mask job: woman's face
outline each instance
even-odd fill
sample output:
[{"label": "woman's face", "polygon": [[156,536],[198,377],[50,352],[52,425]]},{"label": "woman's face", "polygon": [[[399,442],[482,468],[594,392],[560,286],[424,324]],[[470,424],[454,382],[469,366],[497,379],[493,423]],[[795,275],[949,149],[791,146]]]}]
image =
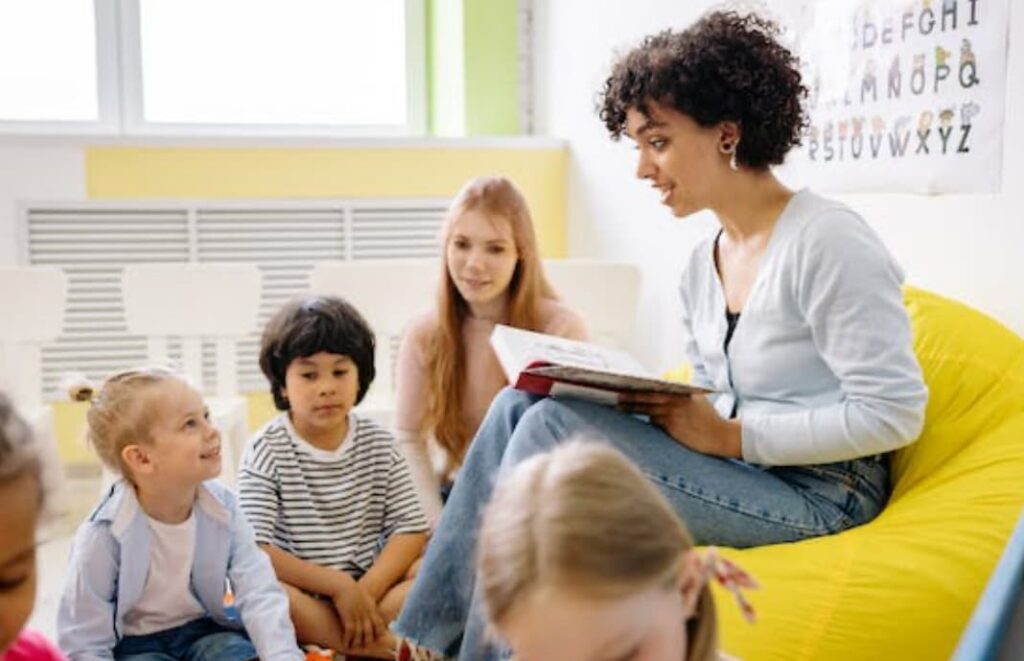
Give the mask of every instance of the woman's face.
[{"label": "woman's face", "polygon": [[446,247],[446,256],[449,274],[460,294],[471,306],[485,306],[498,300],[506,294],[518,261],[518,255],[510,222],[500,217],[492,217],[480,210],[470,209],[462,211],[452,222]]},{"label": "woman's face", "polygon": [[679,661],[685,658],[688,645],[685,623],[691,616],[703,582],[682,577],[673,587],[660,586],[646,589],[624,598],[595,598],[574,590],[560,587],[542,586],[527,594],[520,603],[515,604],[498,627],[499,632],[514,652],[516,661]]},{"label": "woman's face", "polygon": [[712,206],[718,194],[718,185],[723,168],[728,168],[728,159],[719,150],[723,130],[719,127],[702,127],[689,116],[669,107],[650,101],[647,115],[635,108],[628,109],[626,120],[626,134],[636,142],[639,157],[636,176],[650,180],[652,186],[659,191],[662,203],[670,208],[674,216],[681,218]]},{"label": "woman's face", "polygon": [[36,541],[35,530],[41,504],[38,477],[30,471],[0,486],[0,503],[4,503],[4,511],[0,528],[0,657],[11,644],[20,632],[32,611],[36,589]]}]

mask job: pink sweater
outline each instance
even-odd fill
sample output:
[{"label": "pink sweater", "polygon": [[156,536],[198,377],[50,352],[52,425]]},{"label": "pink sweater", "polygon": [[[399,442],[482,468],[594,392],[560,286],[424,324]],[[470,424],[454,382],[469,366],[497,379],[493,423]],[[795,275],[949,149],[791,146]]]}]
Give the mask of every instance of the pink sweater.
[{"label": "pink sweater", "polygon": [[55,646],[48,641],[39,633],[26,629],[21,632],[10,648],[4,653],[0,654],[0,661],[64,661],[64,657]]},{"label": "pink sweater", "polygon": [[[426,351],[431,337],[437,326],[436,311],[421,315],[412,322],[403,337],[397,362],[395,427],[396,435],[406,446],[406,456],[412,465],[414,474],[429,470],[425,450],[429,430],[425,434],[422,428],[427,411],[429,380],[426,367]],[[509,383],[488,341],[496,321],[477,318],[467,318],[462,335],[466,353],[466,385],[464,389],[463,416],[467,428],[474,431],[478,428],[491,402],[498,392]],[[542,332],[574,339],[587,339],[587,330],[581,317],[557,300],[545,299],[541,305]],[[433,487],[422,474],[417,476],[428,513],[435,509],[430,503],[437,498],[426,493]],[[436,477],[430,482],[437,483]]]}]

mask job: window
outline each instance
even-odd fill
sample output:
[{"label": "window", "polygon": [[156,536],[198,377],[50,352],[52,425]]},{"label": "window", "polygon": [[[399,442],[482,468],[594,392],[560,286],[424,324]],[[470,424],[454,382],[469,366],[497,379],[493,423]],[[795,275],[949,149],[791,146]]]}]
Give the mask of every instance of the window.
[{"label": "window", "polygon": [[110,76],[116,66],[116,52],[110,45],[115,41],[113,5],[108,2],[89,3],[78,0],[33,0],[29,2],[0,2],[0,130],[15,132],[45,131],[50,132],[85,132],[110,131],[114,129],[115,82]]},{"label": "window", "polygon": [[[135,66],[127,74],[133,128],[140,132],[200,131],[318,133],[341,127],[375,133],[421,132],[422,75],[410,70],[410,36],[423,32],[422,20],[410,20],[407,0],[203,0],[135,0],[126,4],[126,56]],[[414,59],[422,63],[419,51]]]},{"label": "window", "polygon": [[423,0],[96,0],[37,0],[0,4],[0,129],[9,132],[58,132],[62,130],[123,134],[310,135],[403,135],[422,134],[426,125]]}]

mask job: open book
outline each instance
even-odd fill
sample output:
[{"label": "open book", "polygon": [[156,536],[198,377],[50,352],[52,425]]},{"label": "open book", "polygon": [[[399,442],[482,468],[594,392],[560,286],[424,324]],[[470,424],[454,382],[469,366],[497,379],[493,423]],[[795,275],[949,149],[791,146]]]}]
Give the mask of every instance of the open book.
[{"label": "open book", "polygon": [[509,381],[515,388],[540,395],[571,396],[613,405],[617,403],[619,392],[655,392],[685,395],[712,392],[703,388],[659,379],[649,374],[642,365],[626,352],[589,343],[524,330],[503,325],[497,325],[491,335],[491,344]]}]

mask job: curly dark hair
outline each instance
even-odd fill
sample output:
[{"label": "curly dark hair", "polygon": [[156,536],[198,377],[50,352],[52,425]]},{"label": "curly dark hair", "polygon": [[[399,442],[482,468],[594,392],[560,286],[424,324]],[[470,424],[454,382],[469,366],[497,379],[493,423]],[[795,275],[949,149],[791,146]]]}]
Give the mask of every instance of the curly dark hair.
[{"label": "curly dark hair", "polygon": [[616,62],[600,93],[599,115],[614,139],[619,139],[625,130],[627,111],[633,107],[646,115],[652,101],[686,114],[704,128],[724,121],[736,121],[743,133],[735,155],[739,163],[755,169],[781,164],[790,148],[800,144],[802,131],[808,122],[801,102],[807,95],[795,56],[775,39],[780,32],[777,24],[756,15],[717,11],[708,14],[681,33],[668,30],[649,36]]},{"label": "curly dark hair", "polygon": [[259,361],[260,367],[269,382],[276,407],[281,411],[290,410],[290,404],[282,392],[288,367],[295,359],[307,357],[322,352],[348,356],[357,366],[359,386],[356,403],[361,401],[375,378],[375,336],[362,315],[350,304],[339,298],[331,296],[311,296],[288,301],[270,320],[263,331]]}]

